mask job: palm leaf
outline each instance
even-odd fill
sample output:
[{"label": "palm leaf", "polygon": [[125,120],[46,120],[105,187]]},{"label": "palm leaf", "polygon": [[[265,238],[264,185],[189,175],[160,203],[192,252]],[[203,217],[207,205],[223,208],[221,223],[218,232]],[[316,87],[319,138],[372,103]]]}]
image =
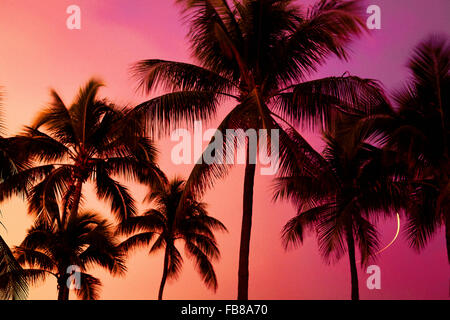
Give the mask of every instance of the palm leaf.
[{"label": "palm leaf", "polygon": [[5,241],[0,236],[0,300],[7,300],[11,299],[15,300],[20,299],[26,299],[28,295],[28,285],[21,266],[14,257],[10,249]]}]

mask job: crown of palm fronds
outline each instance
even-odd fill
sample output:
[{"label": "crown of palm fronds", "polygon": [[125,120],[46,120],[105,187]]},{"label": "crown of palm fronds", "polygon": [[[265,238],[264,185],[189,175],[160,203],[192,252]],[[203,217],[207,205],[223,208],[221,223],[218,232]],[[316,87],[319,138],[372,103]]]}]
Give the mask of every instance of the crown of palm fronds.
[{"label": "crown of palm fronds", "polygon": [[14,248],[14,253],[18,261],[24,268],[24,274],[27,280],[32,284],[43,281],[49,276],[55,276],[59,286],[66,286],[70,275],[67,270],[73,265],[80,269],[80,286],[75,288],[75,292],[78,297],[84,300],[98,299],[101,285],[101,281],[95,277],[87,273],[88,269],[98,265],[114,275],[123,275],[126,270],[122,252],[119,248],[111,225],[98,214],[93,212],[85,211],[68,219],[62,228],[55,222],[50,224],[39,220],[29,229],[25,238],[20,245]]},{"label": "crown of palm fronds", "polygon": [[[116,175],[148,184],[158,184],[163,175],[156,164],[157,151],[152,140],[144,135],[144,124],[136,119],[128,109],[119,107],[105,100],[98,100],[97,95],[102,83],[93,78],[81,89],[71,106],[67,107],[55,91],[51,92],[52,100],[48,107],[39,114],[32,126],[26,128],[22,134],[14,138],[15,142],[33,163],[2,183],[0,187],[0,198],[3,199],[17,193],[23,193],[28,197],[29,211],[40,219],[49,221],[57,219],[62,225],[70,213],[76,214],[81,197],[81,186],[88,181],[93,182],[98,197],[109,202],[111,206],[111,210],[120,221],[137,213],[135,203],[126,186],[115,179]],[[52,215],[58,212],[55,208],[59,202],[63,203],[60,215]]]},{"label": "crown of palm fronds", "polygon": [[408,217],[409,221],[406,231],[412,246],[417,249],[422,249],[438,228],[449,220],[448,213],[450,209],[450,181],[448,173],[450,169],[450,111],[450,42],[448,36],[436,35],[430,37],[417,46],[408,64],[411,74],[411,78],[405,88],[396,92],[394,98],[399,107],[396,119],[397,128],[391,135],[391,146],[403,154],[405,159],[409,164],[413,176],[411,204],[408,209]]},{"label": "crown of palm fronds", "polygon": [[371,145],[366,140],[372,136],[372,131],[361,131],[357,134],[347,132],[348,121],[343,121],[335,127],[336,132],[323,135],[327,145],[323,153],[323,159],[327,164],[319,175],[295,175],[278,178],[275,184],[275,199],[290,199],[297,209],[297,215],[286,224],[281,235],[286,248],[302,244],[306,231],[316,231],[320,250],[325,260],[329,262],[338,260],[347,250],[347,232],[351,229],[351,234],[356,240],[360,250],[362,264],[367,264],[377,251],[379,243],[378,236],[374,223],[381,214],[389,215],[405,207],[407,199],[407,181],[404,173],[405,169],[395,161],[395,155]]},{"label": "crown of palm fronds", "polygon": [[[380,86],[376,81],[345,75],[309,81],[305,80],[331,55],[347,59],[347,48],[351,39],[365,31],[365,26],[361,19],[361,7],[358,1],[321,0],[308,10],[297,7],[293,1],[285,0],[273,1],[257,0],[245,1],[179,0],[190,27],[189,37],[194,58],[198,61],[199,65],[156,59],[143,60],[136,64],[133,70],[142,89],[151,94],[161,89],[166,93],[136,106],[135,114],[146,119],[151,130],[164,134],[185,124],[191,125],[197,120],[208,121],[216,115],[220,104],[227,99],[234,101],[235,105],[216,129],[224,134],[227,129],[278,129],[280,133],[280,174],[295,170],[312,171],[319,160],[311,146],[299,135],[294,133],[286,122],[311,126],[328,127],[337,111],[352,114],[370,113],[384,109],[388,104]],[[230,166],[216,163],[210,164],[201,163],[196,165],[186,183],[185,198],[190,193],[200,195],[217,180],[226,175]],[[225,141],[224,149],[242,147],[243,143]],[[208,147],[204,153],[211,151]]]},{"label": "crown of palm fronds", "polygon": [[131,236],[120,245],[123,250],[129,251],[139,247],[150,247],[150,253],[154,253],[160,249],[166,248],[169,257],[168,278],[177,278],[182,267],[183,259],[176,245],[178,241],[184,242],[185,253],[194,260],[197,269],[207,287],[216,290],[218,285],[212,262],[218,259],[220,255],[214,231],[226,231],[225,226],[218,220],[208,215],[205,203],[199,201],[191,197],[186,200],[188,203],[183,206],[185,211],[183,219],[176,219],[177,209],[182,198],[185,182],[179,178],[174,178],[169,182],[151,191],[147,198],[154,206],[141,216],[132,217],[119,226],[119,232]]}]

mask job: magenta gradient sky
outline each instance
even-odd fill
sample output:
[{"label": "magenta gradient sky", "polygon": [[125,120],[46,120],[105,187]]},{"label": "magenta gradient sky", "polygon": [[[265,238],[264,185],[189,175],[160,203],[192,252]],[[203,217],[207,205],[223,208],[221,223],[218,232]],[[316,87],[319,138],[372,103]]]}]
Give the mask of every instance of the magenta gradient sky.
[{"label": "magenta gradient sky", "polygon": [[[13,134],[31,121],[48,100],[48,89],[54,87],[69,104],[79,86],[93,76],[98,76],[108,85],[100,93],[119,103],[132,105],[142,101],[146,98],[135,91],[136,85],[129,75],[129,68],[132,63],[145,58],[159,58],[192,62],[185,36],[187,31],[181,22],[179,8],[170,0],[43,0],[0,0],[0,84],[5,90],[4,112],[9,130]],[[271,203],[271,179],[257,175],[250,263],[250,299],[349,299],[349,266],[345,257],[334,266],[325,265],[319,255],[315,238],[310,236],[301,248],[285,253],[281,246],[280,229],[295,212],[288,203]],[[408,75],[404,66],[413,47],[430,32],[450,32],[450,0],[368,0],[365,5],[378,4],[382,11],[382,29],[373,31],[354,43],[351,61],[345,64],[332,58],[314,77],[342,74],[347,71],[358,76],[379,79],[390,90],[397,88]],[[361,299],[449,299],[449,270],[445,254],[444,237],[440,231],[421,255],[409,249],[403,236],[376,260],[382,271],[382,290],[370,292],[365,285],[367,277],[364,270],[359,270]],[[242,183],[243,173],[242,166],[237,166],[227,179],[218,182],[215,188],[207,193],[205,201],[209,203],[210,213],[224,222],[231,232],[218,236],[223,258],[216,266],[220,287],[215,295],[204,288],[190,261],[186,260],[180,280],[166,286],[166,299],[231,299],[236,298],[238,249],[239,244]],[[127,277],[117,279],[97,270],[93,272],[102,278],[104,284],[102,299],[155,299],[161,274],[162,254],[148,257],[144,249],[130,256]],[[1,205],[3,223],[7,229],[0,232],[10,245],[18,245],[31,223],[22,200],[16,198]],[[160,166],[171,175],[178,174],[187,177],[190,166],[177,167],[170,163],[170,151],[173,143],[166,140],[158,142],[161,151]],[[82,30],[70,31],[65,26],[67,5],[78,4],[82,10]],[[31,299],[54,299],[56,295],[56,281],[50,280],[31,291]],[[379,222],[382,243],[388,243],[394,235],[396,227],[394,220]],[[105,205],[89,194],[86,198],[86,207],[105,211]],[[321,149],[320,137],[313,134],[306,135],[316,148]],[[141,201],[146,189],[132,185],[136,198]],[[306,4],[314,1],[297,1]],[[88,186],[86,193],[92,192]]]}]

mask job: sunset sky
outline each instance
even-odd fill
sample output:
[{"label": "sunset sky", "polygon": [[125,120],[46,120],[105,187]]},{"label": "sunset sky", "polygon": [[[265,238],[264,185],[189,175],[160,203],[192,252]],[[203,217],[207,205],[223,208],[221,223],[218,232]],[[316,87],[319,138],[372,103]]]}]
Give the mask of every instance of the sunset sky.
[{"label": "sunset sky", "polygon": [[[100,91],[100,97],[106,97],[119,104],[133,106],[147,99],[136,88],[136,81],[130,77],[129,67],[138,60],[153,58],[192,62],[186,37],[187,27],[183,24],[180,9],[173,0],[0,0],[0,85],[4,94],[2,111],[10,134],[18,133],[24,125],[28,125],[49,100],[49,88],[55,88],[69,105],[80,86],[93,76],[101,78],[107,86]],[[347,256],[335,265],[325,265],[319,254],[315,237],[311,235],[300,249],[285,252],[281,245],[280,234],[282,226],[296,213],[290,203],[272,203],[271,177],[257,175],[255,187],[254,216],[251,247],[249,299],[348,299],[350,294],[350,275]],[[431,33],[450,33],[450,0],[360,0],[368,6],[374,3],[382,8],[382,30],[373,30],[353,44],[350,62],[342,62],[332,59],[313,77],[340,75],[347,71],[358,76],[380,80],[389,92],[401,86],[408,76],[405,65],[413,47]],[[440,231],[420,255],[409,248],[403,235],[373,263],[381,267],[381,290],[368,290],[365,285],[368,274],[359,267],[361,299],[449,299],[449,268],[446,255],[444,234]],[[217,235],[223,258],[215,266],[220,288],[215,294],[204,287],[190,260],[186,258],[180,279],[167,285],[165,291],[165,299],[235,299],[237,294],[237,271],[242,204],[243,166],[238,164],[225,180],[219,181],[203,200],[209,204],[209,213],[222,221],[231,232]],[[92,272],[103,280],[102,299],[155,299],[162,272],[163,254],[149,256],[144,248],[131,255],[128,261],[128,272],[124,278],[114,278],[98,269]],[[7,229],[0,227],[0,234],[10,246],[19,245],[32,221],[26,212],[26,205],[22,199],[15,198],[0,205],[1,221]],[[176,166],[171,162],[170,153],[175,143],[167,139],[157,141],[160,152],[159,164],[169,177],[178,175],[188,178],[191,166]],[[31,290],[30,299],[56,299],[56,281],[50,279]],[[66,8],[74,3],[81,8],[81,30],[67,30],[66,25]],[[88,186],[84,191],[86,196],[84,207],[95,209],[113,220],[105,204],[96,200]],[[397,221],[393,220],[379,222],[382,244],[390,243],[395,234]],[[140,204],[147,191],[143,186],[129,185]],[[322,146],[319,134],[306,133],[306,137],[319,152]],[[208,128],[213,128],[231,106],[225,105],[216,122],[208,124]],[[298,0],[299,4],[310,4],[312,0]]]}]

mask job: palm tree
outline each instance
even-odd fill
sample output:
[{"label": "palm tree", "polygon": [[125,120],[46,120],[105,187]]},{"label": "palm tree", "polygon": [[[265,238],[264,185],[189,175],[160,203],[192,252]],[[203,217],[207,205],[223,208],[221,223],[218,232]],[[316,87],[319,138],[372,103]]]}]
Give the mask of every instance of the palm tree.
[{"label": "palm tree", "polygon": [[418,45],[408,65],[411,72],[411,79],[404,89],[394,93],[394,99],[398,106],[397,112],[393,118],[389,147],[399,151],[414,173],[415,185],[411,205],[408,209],[408,220],[407,233],[413,247],[417,249],[423,249],[430,238],[440,226],[444,226],[446,239],[448,262],[450,263],[450,117],[450,42],[447,36],[432,36]]},{"label": "palm tree", "polygon": [[358,278],[356,260],[356,246],[360,249],[361,265],[366,266],[370,258],[375,254],[379,244],[377,231],[374,224],[381,213],[388,216],[406,204],[405,189],[405,178],[402,174],[402,168],[396,163],[394,154],[382,150],[367,142],[374,136],[368,131],[362,130],[348,134],[349,122],[343,121],[333,133],[328,133],[324,135],[327,146],[322,154],[326,163],[321,174],[313,176],[306,174],[278,178],[275,187],[275,199],[282,198],[291,200],[297,209],[297,215],[288,222],[283,229],[282,237],[286,248],[302,244],[306,230],[316,230],[320,251],[327,262],[338,261],[347,251],[349,258],[351,277],[351,300],[359,300]]},{"label": "palm tree", "polygon": [[406,212],[408,221],[406,231],[412,247],[418,250],[423,249],[431,237],[440,226],[444,226],[446,236],[448,260],[450,264],[450,159],[449,155],[450,143],[449,109],[450,103],[450,43],[447,36],[437,35],[428,38],[417,46],[408,64],[411,74],[411,78],[404,88],[395,92],[392,96],[396,106],[391,108],[387,113],[371,116],[361,121],[360,127],[365,127],[383,134],[387,150],[396,151],[398,155],[398,160],[406,164],[409,168],[410,198]]},{"label": "palm tree", "polygon": [[[227,99],[232,100],[235,105],[217,128],[225,135],[226,129],[257,129],[278,130],[280,142],[280,172],[310,170],[307,165],[315,162],[304,159],[316,153],[301,136],[285,128],[285,123],[327,126],[333,114],[338,111],[355,112],[379,105],[385,99],[375,81],[349,76],[330,77],[311,81],[305,80],[332,55],[347,59],[346,48],[353,36],[358,35],[366,28],[360,17],[358,1],[321,0],[307,11],[301,10],[290,0],[250,0],[234,1],[232,6],[225,0],[178,0],[183,5],[191,27],[189,34],[193,54],[200,65],[154,59],[141,61],[134,67],[141,86],[148,94],[163,89],[168,92],[136,107],[137,113],[147,117],[151,129],[166,133],[186,123],[191,124],[197,120],[210,120],[215,116],[221,103]],[[242,141],[238,146],[245,146],[247,153],[247,163],[245,168],[242,223],[238,278],[238,300],[248,300],[248,292],[250,237],[253,212],[253,192],[256,159],[249,149],[248,142]],[[184,198],[191,193],[199,195],[228,172],[229,166],[216,163],[197,163],[186,183]],[[229,140],[224,143],[226,148],[236,148],[235,143],[228,145]],[[211,143],[205,152],[211,152]]]},{"label": "palm tree", "polygon": [[[76,215],[81,202],[83,185],[90,180],[94,184],[98,198],[110,201],[112,211],[120,221],[134,215],[136,211],[135,203],[127,188],[115,179],[117,175],[149,184],[158,183],[162,175],[155,163],[157,151],[151,140],[143,135],[143,125],[134,119],[125,108],[120,108],[104,99],[100,101],[97,97],[98,91],[102,85],[98,80],[91,79],[79,92],[73,104],[68,108],[56,92],[51,90],[52,101],[46,109],[41,112],[31,127],[26,127],[23,134],[15,138],[21,148],[33,162],[31,166],[8,179],[0,185],[0,200],[15,193],[26,193],[29,204],[29,212],[37,216],[40,220],[50,222],[55,219],[62,230],[70,216]],[[54,215],[58,203],[62,203],[60,215]]]},{"label": "palm tree", "polygon": [[[14,257],[9,247],[2,237],[0,235],[0,299],[25,299],[28,294],[28,288],[26,280],[23,275],[23,271],[21,267]],[[5,127],[1,117],[0,122],[0,182],[10,177],[26,166],[26,162],[17,146],[12,138],[8,138],[4,137],[4,131]],[[0,91],[0,107],[2,96]],[[0,221],[0,227],[5,227],[2,225]]]},{"label": "palm tree", "polygon": [[24,269],[26,278],[32,283],[45,280],[50,275],[57,279],[58,300],[69,300],[70,286],[75,284],[75,292],[77,296],[84,300],[98,299],[101,280],[87,273],[88,269],[94,266],[102,267],[114,275],[121,275],[126,271],[121,251],[117,245],[112,226],[95,213],[87,212],[83,212],[71,217],[65,221],[63,226],[55,222],[49,223],[38,220],[28,231],[26,236],[21,245],[13,249],[17,259],[26,269]]},{"label": "palm tree", "polygon": [[179,241],[183,241],[186,254],[195,261],[197,269],[207,287],[216,291],[218,284],[212,261],[219,258],[220,254],[213,231],[226,231],[225,226],[219,221],[207,214],[206,204],[190,197],[184,201],[188,201],[183,207],[185,211],[182,219],[176,219],[177,208],[181,199],[185,182],[177,177],[166,184],[150,192],[147,199],[155,204],[154,208],[148,210],[144,215],[133,217],[122,223],[119,228],[120,232],[131,236],[121,244],[121,248],[126,251],[143,246],[148,246],[156,236],[149,253],[154,253],[164,248],[164,258],[163,273],[157,299],[162,300],[166,279],[177,278],[182,267],[183,259],[175,244]]}]

